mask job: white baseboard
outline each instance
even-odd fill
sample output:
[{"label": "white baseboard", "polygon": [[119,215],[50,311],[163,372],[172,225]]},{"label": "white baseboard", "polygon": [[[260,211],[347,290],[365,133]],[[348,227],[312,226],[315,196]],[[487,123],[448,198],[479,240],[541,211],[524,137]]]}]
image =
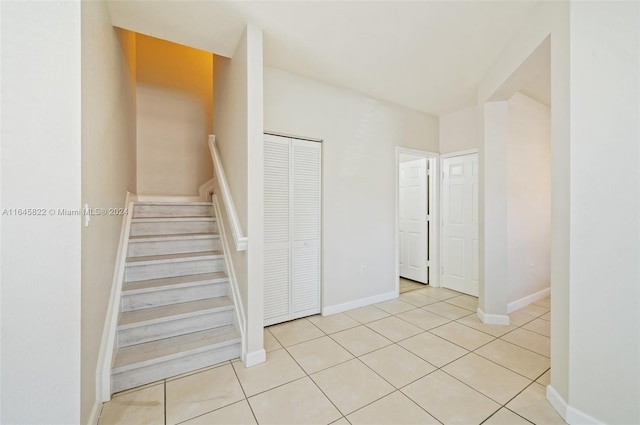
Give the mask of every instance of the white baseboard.
[{"label": "white baseboard", "polygon": [[211,195],[213,194],[214,188],[214,183],[213,178],[212,178],[200,186],[199,190],[199,194],[200,200],[204,202],[208,202],[211,201]]},{"label": "white baseboard", "polygon": [[581,411],[569,405],[559,393],[550,385],[548,385],[546,391],[546,398],[554,408],[562,417],[564,421],[571,425],[604,425],[604,423]]},{"label": "white baseboard", "polygon": [[510,313],[544,298],[548,297],[550,294],[550,287],[544,289],[514,301],[508,304],[507,308],[507,312]]},{"label": "white baseboard", "polygon": [[242,360],[245,367],[250,367],[262,363],[266,362],[266,351],[263,349],[262,349],[249,353],[243,353],[243,357]]},{"label": "white baseboard", "polygon": [[481,308],[477,308],[477,314],[478,318],[485,324],[490,325],[510,325],[510,319],[508,315],[492,314],[485,313]]},{"label": "white baseboard", "polygon": [[170,196],[160,195],[147,195],[139,194],[137,200],[140,202],[202,202],[200,196],[195,195],[191,196],[185,195]]},{"label": "white baseboard", "polygon": [[116,331],[119,312],[121,294],[131,222],[133,213],[133,204],[137,199],[137,195],[127,192],[125,199],[125,208],[132,212],[123,218],[118,248],[117,250],[109,302],[105,319],[98,360],[96,370],[96,394],[97,402],[105,402],[110,400],[111,396],[111,368],[115,351],[117,349],[116,336]]},{"label": "white baseboard", "polygon": [[323,307],[321,312],[322,316],[326,316],[339,313],[361,307],[397,298],[399,294],[395,291],[389,292],[373,296],[359,299],[355,300],[349,302],[331,306]]},{"label": "white baseboard", "polygon": [[96,400],[94,403],[87,425],[97,425],[100,416],[102,405],[102,403]]}]

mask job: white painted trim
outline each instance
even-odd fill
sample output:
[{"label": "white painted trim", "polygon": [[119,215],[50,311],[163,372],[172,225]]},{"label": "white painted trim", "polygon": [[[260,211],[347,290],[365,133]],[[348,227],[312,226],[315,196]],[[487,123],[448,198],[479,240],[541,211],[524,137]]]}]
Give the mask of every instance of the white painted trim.
[{"label": "white painted trim", "polygon": [[176,203],[183,202],[200,202],[201,200],[200,196],[176,195],[177,196],[161,195],[149,195],[139,194],[136,199],[140,202],[172,202]]},{"label": "white painted trim", "polygon": [[266,362],[266,351],[263,349],[249,353],[245,353],[244,350],[242,356],[242,361],[245,367],[249,367],[254,366],[258,364]]},{"label": "white painted trim", "polygon": [[546,398],[553,407],[568,424],[573,425],[604,425],[604,423],[589,415],[569,405],[559,393],[549,384],[546,388]]},{"label": "white painted trim", "polygon": [[87,425],[97,425],[101,413],[102,407],[102,402],[95,400],[88,420]]},{"label": "white painted trim", "polygon": [[440,158],[443,159],[459,156],[463,156],[472,154],[476,154],[478,153],[478,149],[477,148],[473,148],[473,149],[458,151],[440,155]]},{"label": "white painted trim", "polygon": [[117,348],[116,337],[116,332],[117,324],[120,308],[120,301],[122,289],[130,230],[133,213],[134,202],[138,197],[134,194],[127,192],[125,200],[125,208],[128,209],[128,214],[123,217],[120,236],[120,242],[118,246],[110,296],[107,312],[105,320],[96,371],[96,396],[98,402],[105,402],[111,400],[111,369],[115,352]]},{"label": "white painted trim", "polygon": [[289,134],[270,131],[264,131],[265,136],[266,135],[271,135],[280,137],[296,139],[301,140],[305,140],[320,143],[324,141],[321,139],[304,136],[293,135]]},{"label": "white painted trim", "polygon": [[399,174],[400,154],[406,154],[418,156],[425,158],[429,161],[432,171],[431,183],[429,189],[430,203],[433,207],[432,212],[432,219],[434,232],[431,232],[429,239],[430,250],[433,254],[430,267],[432,272],[429,276],[429,286],[436,287],[440,287],[440,224],[440,183],[440,164],[440,155],[437,153],[402,147],[396,147],[395,186],[395,242],[396,246],[395,267],[395,276],[396,280],[395,285],[396,294],[399,295],[399,278],[400,274],[399,265],[399,188]]},{"label": "white painted trim", "polygon": [[209,135],[209,140],[208,144],[210,149],[215,175],[217,179],[219,188],[221,192],[221,200],[224,205],[232,229],[234,244],[237,251],[247,251],[248,237],[244,235],[235,207],[226,178],[215,140],[215,135]]},{"label": "white painted trim", "polygon": [[485,313],[481,308],[477,308],[477,314],[478,318],[485,324],[490,325],[510,325],[510,319],[508,315],[491,314]]},{"label": "white painted trim", "polygon": [[357,308],[390,300],[398,298],[398,294],[395,290],[390,292],[384,293],[369,297],[359,299],[344,303],[326,307],[323,307],[321,312],[322,316],[326,316],[339,313]]},{"label": "white painted trim", "polygon": [[507,312],[510,313],[544,298],[548,297],[550,294],[551,288],[549,287],[544,289],[509,303],[507,307]]},{"label": "white painted trim", "polygon": [[223,250],[225,263],[231,291],[235,306],[236,317],[242,342],[242,352],[245,353],[246,341],[246,316],[243,307],[242,301],[237,283],[233,262],[231,258],[229,246],[224,224],[221,219],[221,212],[218,198],[216,194],[213,194],[212,199],[212,203],[215,215],[218,222],[218,232],[219,232]]},{"label": "white painted trim", "polygon": [[213,178],[206,182],[201,185],[199,189],[199,195],[200,201],[207,202],[211,201],[211,195],[213,194],[214,186],[214,182]]}]

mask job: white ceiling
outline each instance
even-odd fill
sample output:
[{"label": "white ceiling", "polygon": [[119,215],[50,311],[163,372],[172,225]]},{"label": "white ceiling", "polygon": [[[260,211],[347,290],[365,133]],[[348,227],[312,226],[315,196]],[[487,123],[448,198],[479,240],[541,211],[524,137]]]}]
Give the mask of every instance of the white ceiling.
[{"label": "white ceiling", "polygon": [[247,22],[263,28],[265,64],[419,110],[439,115],[475,104],[477,84],[534,7],[536,1],[376,1],[333,1],[234,2],[212,1],[131,1],[113,0],[109,4],[113,25],[231,57]]}]

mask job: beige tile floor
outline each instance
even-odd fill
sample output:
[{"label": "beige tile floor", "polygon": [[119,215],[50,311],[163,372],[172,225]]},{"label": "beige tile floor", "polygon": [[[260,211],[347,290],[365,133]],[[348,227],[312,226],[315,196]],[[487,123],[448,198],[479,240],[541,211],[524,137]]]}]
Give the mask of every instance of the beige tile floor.
[{"label": "beige tile floor", "polygon": [[562,419],[545,399],[545,387],[549,382],[549,300],[545,299],[512,314],[513,326],[486,326],[476,318],[477,299],[448,290],[420,285],[418,289],[402,293],[398,299],[326,317],[314,316],[265,328],[266,363],[247,369],[237,360],[118,394],[102,408],[99,425],[118,424],[212,424],[440,424],[563,424]]}]

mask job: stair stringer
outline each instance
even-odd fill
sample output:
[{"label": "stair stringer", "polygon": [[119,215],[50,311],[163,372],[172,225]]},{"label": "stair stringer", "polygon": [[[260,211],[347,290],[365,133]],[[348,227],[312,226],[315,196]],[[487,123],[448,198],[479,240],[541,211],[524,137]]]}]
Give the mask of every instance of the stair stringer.
[{"label": "stair stringer", "polygon": [[128,212],[123,218],[121,229],[120,240],[117,251],[111,290],[103,331],[100,350],[96,370],[96,398],[101,402],[108,402],[111,398],[111,371],[117,348],[116,336],[118,320],[120,312],[120,304],[125,271],[125,267],[129,242],[130,230],[132,221],[134,204],[137,199],[137,195],[127,191],[125,202],[125,208]]},{"label": "stair stringer", "polygon": [[229,245],[224,224],[222,218],[219,202],[216,194],[213,194],[211,199],[214,216],[218,223],[218,230],[222,249],[224,256],[224,262],[229,282],[230,294],[233,300],[235,307],[235,315],[234,326],[241,336],[241,345],[242,359],[246,358],[246,317],[243,306],[242,301],[237,283],[233,262],[231,258]]}]

